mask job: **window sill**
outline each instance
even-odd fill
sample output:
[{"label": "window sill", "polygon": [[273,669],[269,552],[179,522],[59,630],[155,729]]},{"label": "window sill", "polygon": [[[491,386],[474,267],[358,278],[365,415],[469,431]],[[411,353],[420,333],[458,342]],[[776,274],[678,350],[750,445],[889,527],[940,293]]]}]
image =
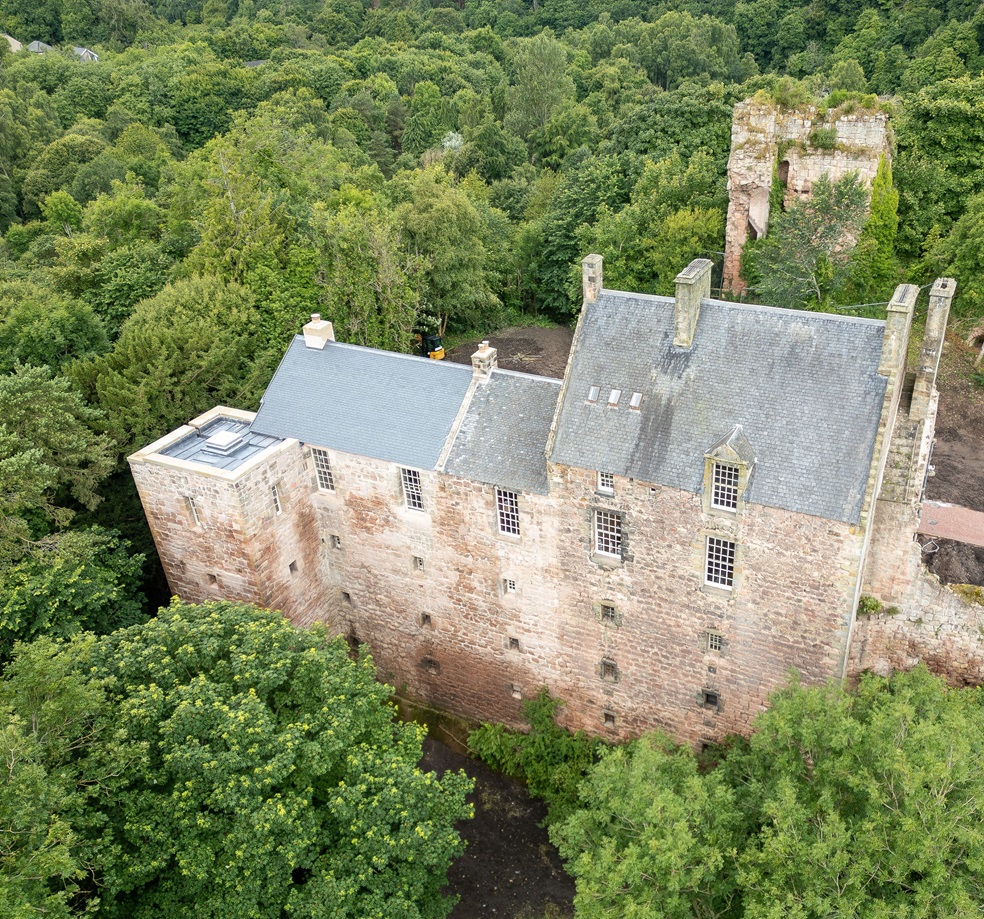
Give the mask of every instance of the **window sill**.
[{"label": "window sill", "polygon": [[590,555],[591,561],[600,567],[607,569],[614,569],[622,567],[625,562],[624,557],[604,554],[595,552]]},{"label": "window sill", "polygon": [[720,598],[729,600],[734,598],[735,592],[735,586],[728,587],[705,582],[700,587],[700,591],[710,596],[715,596]]}]

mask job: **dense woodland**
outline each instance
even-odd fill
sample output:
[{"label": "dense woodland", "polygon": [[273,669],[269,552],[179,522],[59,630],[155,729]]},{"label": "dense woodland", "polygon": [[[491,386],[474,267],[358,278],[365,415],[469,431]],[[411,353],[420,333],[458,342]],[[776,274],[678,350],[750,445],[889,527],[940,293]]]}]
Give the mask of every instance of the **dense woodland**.
[{"label": "dense woodland", "polygon": [[[26,44],[37,39],[56,48],[42,55],[0,47],[0,659],[11,681],[0,701],[14,711],[59,666],[67,695],[58,716],[108,732],[133,705],[119,672],[121,642],[146,643],[167,661],[171,652],[150,616],[166,593],[124,456],[217,403],[253,408],[287,342],[313,311],[332,319],[341,340],[410,351],[415,329],[484,333],[509,322],[571,321],[578,306],[580,255],[601,252],[609,287],[667,294],[676,273],[694,257],[722,258],[732,105],[756,93],[783,106],[888,110],[894,127],[895,154],[870,191],[846,180],[777,215],[767,237],[750,247],[745,267],[755,299],[777,305],[856,311],[876,317],[899,280],[922,284],[945,272],[958,278],[957,316],[984,314],[984,5],[964,0],[694,0],[649,4],[631,0],[302,1],[270,4],[248,0],[0,0],[0,29]],[[122,789],[88,829],[43,822],[97,781],[78,767],[79,738],[41,741],[14,717],[3,743],[44,774],[64,777],[22,838],[53,840],[62,892],[25,870],[0,896],[4,915],[35,915],[15,897],[47,889],[64,909],[77,912],[103,898],[106,914],[140,915],[139,890],[165,888],[178,875],[154,876],[171,855],[127,861],[137,843],[111,834],[133,818]],[[83,671],[99,674],[101,723],[75,719],[92,684],[72,682]],[[150,769],[152,742],[133,727],[131,755]],[[89,840],[84,870],[71,856],[75,838]],[[841,227],[859,243],[846,250],[829,227]],[[9,666],[15,643],[42,640]],[[71,46],[91,47],[99,62],[82,61]],[[202,652],[204,670],[232,665]],[[92,631],[103,638],[52,646]],[[437,900],[423,887],[404,899]],[[358,903],[346,916],[376,915]]]}]

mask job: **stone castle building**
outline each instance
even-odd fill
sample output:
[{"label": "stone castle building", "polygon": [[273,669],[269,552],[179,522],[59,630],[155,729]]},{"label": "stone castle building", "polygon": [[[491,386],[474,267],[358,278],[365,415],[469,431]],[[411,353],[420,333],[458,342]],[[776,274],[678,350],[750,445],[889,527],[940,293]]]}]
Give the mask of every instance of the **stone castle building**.
[{"label": "stone castle building", "polygon": [[660,726],[694,745],[743,730],[794,666],[807,684],[847,676],[870,663],[854,642],[859,596],[886,584],[909,562],[935,417],[935,374],[954,282],[939,280],[930,294],[927,339],[918,367],[906,373],[907,341],[918,289],[901,285],[884,322],[710,300],[710,261],[697,260],[677,277],[675,298],[604,290],[600,255],[583,262],[584,303],[563,381],[498,369],[495,349],[483,343],[469,367],[335,342],[331,323],[316,316],[291,343],[256,413],[217,407],[129,458],[172,591],[186,600],[238,599],[281,610],[300,626],[324,621],[332,631],[369,644],[382,677],[416,698],[470,717],[516,723],[522,700],[544,686],[564,702],[563,723],[620,738]]},{"label": "stone castle building", "polygon": [[816,180],[825,174],[833,183],[854,172],[869,186],[874,180],[881,157],[891,158],[888,116],[881,112],[829,112],[821,114],[814,105],[788,110],[752,99],[736,104],[732,125],[731,151],[728,166],[728,208],[723,285],[726,290],[741,291],[746,287],[740,272],[741,257],[746,241],[767,235],[774,182],[781,183],[783,206],[798,198],[808,197]]}]

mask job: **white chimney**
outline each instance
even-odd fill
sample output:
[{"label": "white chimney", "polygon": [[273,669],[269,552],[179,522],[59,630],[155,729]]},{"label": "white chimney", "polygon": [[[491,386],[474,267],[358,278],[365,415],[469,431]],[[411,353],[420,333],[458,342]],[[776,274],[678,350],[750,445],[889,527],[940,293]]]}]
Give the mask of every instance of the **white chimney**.
[{"label": "white chimney", "polygon": [[303,327],[303,334],[306,347],[322,350],[327,342],[335,342],[335,337],[332,323],[321,319],[320,314],[312,314],[310,322]]}]

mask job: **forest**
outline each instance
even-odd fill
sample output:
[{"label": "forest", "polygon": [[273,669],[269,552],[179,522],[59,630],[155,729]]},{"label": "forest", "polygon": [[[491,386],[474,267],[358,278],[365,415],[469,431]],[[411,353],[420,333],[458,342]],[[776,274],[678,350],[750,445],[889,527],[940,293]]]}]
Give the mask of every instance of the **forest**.
[{"label": "forest", "polygon": [[[721,260],[727,204],[726,171],[734,103],[755,96],[780,106],[888,112],[895,151],[870,190],[842,182],[783,213],[748,253],[744,269],[759,302],[879,316],[896,283],[956,277],[955,317],[968,323],[984,313],[984,5],[966,0],[581,0],[51,0],[0,0],[0,30],[25,48],[0,40],[0,655],[5,761],[32,764],[6,785],[0,815],[19,842],[1,845],[0,913],[30,917],[43,899],[52,914],[175,915],[223,884],[192,863],[175,865],[170,806],[140,792],[189,773],[196,751],[150,731],[141,707],[166,709],[168,730],[180,730],[190,686],[177,676],[161,684],[161,698],[144,698],[130,655],[158,673],[191,655],[211,688],[210,731],[236,706],[262,706],[269,767],[297,777],[310,765],[277,761],[274,739],[317,713],[282,711],[276,693],[297,678],[353,699],[351,740],[375,751],[358,782],[379,782],[386,749],[422,812],[417,830],[441,843],[423,847],[437,872],[457,851],[448,829],[463,812],[463,785],[451,776],[437,790],[412,773],[420,745],[379,715],[380,697],[356,668],[335,688],[305,670],[305,653],[331,662],[339,652],[326,637],[279,636],[267,649],[286,683],[238,676],[269,619],[237,606],[227,627],[239,632],[224,657],[178,608],[156,615],[168,592],[124,457],[217,403],[253,409],[289,340],[314,311],[333,321],[339,340],[409,352],[417,329],[437,330],[452,338],[522,323],[571,323],[579,306],[579,257],[599,251],[611,288],[668,294],[676,273],[694,257]],[[368,863],[363,873],[393,871],[377,903],[343,871],[326,870],[327,834],[285,790],[293,831],[309,845],[290,883],[269,884],[272,900],[228,915],[310,914],[311,876],[353,916],[444,916],[436,888],[413,866]],[[834,222],[856,236],[856,248],[809,249],[810,227]],[[774,283],[780,267],[808,253],[813,289]],[[310,781],[320,801],[351,766],[337,757]],[[99,747],[139,765],[124,780]],[[189,808],[183,851],[202,854]],[[224,751],[224,775],[236,776],[242,753]],[[263,863],[296,857],[270,842]],[[195,801],[219,794],[217,786],[185,788]],[[250,839],[263,822],[229,831]]]}]

